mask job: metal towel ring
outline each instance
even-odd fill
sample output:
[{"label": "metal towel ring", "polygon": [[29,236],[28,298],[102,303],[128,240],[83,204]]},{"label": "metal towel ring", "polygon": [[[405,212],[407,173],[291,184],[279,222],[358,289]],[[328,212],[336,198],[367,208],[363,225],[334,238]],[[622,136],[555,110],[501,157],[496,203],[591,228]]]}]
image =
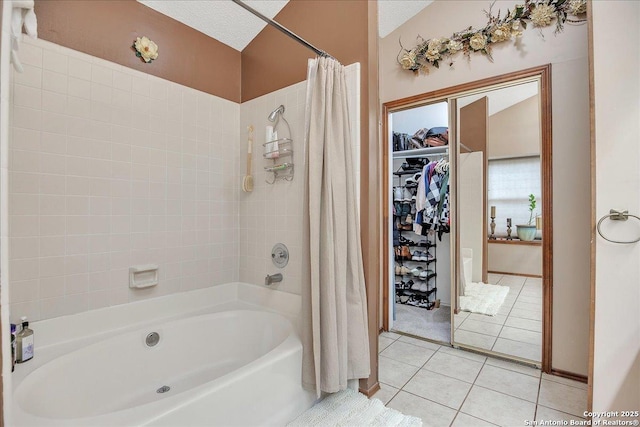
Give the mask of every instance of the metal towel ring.
[{"label": "metal towel ring", "polygon": [[601,224],[605,219],[610,218],[611,220],[622,221],[626,221],[630,217],[637,218],[640,222],[640,217],[628,213],[628,210],[619,211],[614,209],[611,209],[609,214],[605,215],[598,221],[597,226],[597,230],[601,237],[606,240],[613,243],[622,244],[630,244],[635,243],[640,241],[640,237],[634,240],[628,241],[618,241],[610,239],[604,236],[600,228]]}]

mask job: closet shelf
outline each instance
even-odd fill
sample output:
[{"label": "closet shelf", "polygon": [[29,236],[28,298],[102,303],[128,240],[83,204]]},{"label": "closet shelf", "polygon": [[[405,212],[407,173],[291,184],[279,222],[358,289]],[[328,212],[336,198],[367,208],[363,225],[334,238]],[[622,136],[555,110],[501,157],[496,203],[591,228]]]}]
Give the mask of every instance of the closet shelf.
[{"label": "closet shelf", "polygon": [[427,291],[414,290],[410,289],[397,289],[398,292],[405,295],[413,295],[428,296],[435,292],[438,288],[433,288]]},{"label": "closet shelf", "polygon": [[431,155],[441,154],[448,155],[449,153],[449,145],[444,145],[446,146],[431,147],[401,151],[397,151],[393,152],[392,157],[398,159],[413,157],[423,157]]},{"label": "closet shelf", "polygon": [[[421,173],[422,171],[422,169],[409,169],[411,170],[406,170],[393,172],[393,175],[399,176],[412,175],[416,174],[417,173]],[[407,187],[405,184],[403,187],[410,188],[412,188],[412,186]]]}]

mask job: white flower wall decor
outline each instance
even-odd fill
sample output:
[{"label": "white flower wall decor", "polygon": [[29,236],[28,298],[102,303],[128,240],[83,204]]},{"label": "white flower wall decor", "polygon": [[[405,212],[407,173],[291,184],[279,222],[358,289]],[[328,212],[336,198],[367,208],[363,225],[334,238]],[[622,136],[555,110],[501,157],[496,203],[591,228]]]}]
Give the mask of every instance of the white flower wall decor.
[{"label": "white flower wall decor", "polygon": [[145,63],[149,63],[158,58],[158,48],[157,44],[145,36],[141,37],[137,37],[133,44],[133,48],[136,52],[136,56],[142,59]]}]

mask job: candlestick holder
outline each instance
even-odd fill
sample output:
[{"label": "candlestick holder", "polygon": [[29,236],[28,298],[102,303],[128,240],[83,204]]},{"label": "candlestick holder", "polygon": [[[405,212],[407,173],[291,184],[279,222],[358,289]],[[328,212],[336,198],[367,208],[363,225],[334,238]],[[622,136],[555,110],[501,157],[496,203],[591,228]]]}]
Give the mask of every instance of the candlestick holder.
[{"label": "candlestick holder", "polygon": [[491,216],[491,224],[490,222],[491,233],[489,237],[490,240],[496,240],[495,231],[495,225],[496,227],[495,220],[495,216]]},{"label": "candlestick holder", "polygon": [[507,235],[506,239],[508,240],[512,240],[511,233],[511,218],[507,218]]}]

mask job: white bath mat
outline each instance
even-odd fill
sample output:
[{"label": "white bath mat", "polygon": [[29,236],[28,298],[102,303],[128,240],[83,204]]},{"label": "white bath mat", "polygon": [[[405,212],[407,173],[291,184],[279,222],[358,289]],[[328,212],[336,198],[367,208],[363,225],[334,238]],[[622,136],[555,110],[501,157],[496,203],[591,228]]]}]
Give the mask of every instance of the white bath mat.
[{"label": "white bath mat", "polygon": [[369,399],[365,396],[355,391],[348,389],[340,392],[331,394],[305,412],[292,422],[287,427],[308,427],[312,426],[323,427],[332,427],[345,426],[354,427],[358,426],[387,427],[418,427],[422,426],[422,419],[405,415],[395,410],[388,408],[378,399]]},{"label": "white bath mat", "polygon": [[465,285],[465,295],[460,297],[460,310],[465,311],[493,316],[497,314],[505,299],[510,289],[508,286],[504,286],[481,283],[472,282]]}]

